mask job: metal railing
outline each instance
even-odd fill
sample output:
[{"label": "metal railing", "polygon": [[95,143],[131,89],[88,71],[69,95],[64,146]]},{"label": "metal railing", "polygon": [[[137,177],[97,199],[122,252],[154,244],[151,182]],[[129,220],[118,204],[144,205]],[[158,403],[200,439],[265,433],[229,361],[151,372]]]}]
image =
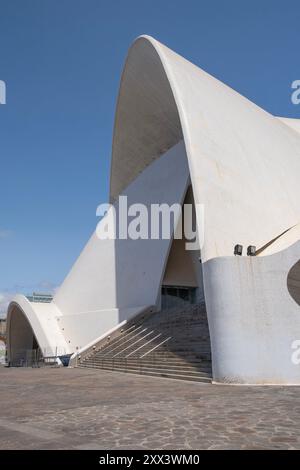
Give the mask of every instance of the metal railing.
[{"label": "metal railing", "polygon": [[49,303],[53,300],[53,295],[49,294],[42,294],[33,292],[33,294],[31,295],[26,295],[26,297],[30,302]]},{"label": "metal railing", "polygon": [[6,365],[10,367],[36,367],[51,366],[68,365],[70,354],[66,354],[62,351],[56,350],[54,353],[46,350],[43,351],[39,348],[35,349],[11,349],[9,356],[9,360],[6,356]]},{"label": "metal railing", "polygon": [[[96,361],[92,361],[91,367],[95,367],[100,368],[104,370],[115,371],[121,371],[127,373],[131,373],[142,374],[150,369],[154,369],[163,370],[163,366],[169,364],[170,352],[173,352],[167,349],[165,351],[161,351],[158,353],[154,352],[150,354],[145,358],[138,356],[131,356],[130,358],[124,357],[117,358],[111,357],[102,357]],[[169,365],[172,367],[172,364]]]},{"label": "metal railing", "polygon": [[[206,314],[205,303],[192,304],[181,300],[177,305],[170,308],[164,309],[159,312],[155,312],[144,321],[138,322],[133,329],[130,329],[99,348],[92,350],[89,355],[79,359],[79,364],[83,364],[87,361],[90,367],[95,367],[110,370],[121,370],[125,372],[133,370],[137,373],[147,369],[152,364],[159,367],[167,363],[171,355],[180,359],[190,351],[192,358],[194,354],[200,354],[206,357],[208,352],[210,352],[210,343],[207,347],[207,353],[194,350],[188,343],[186,349],[184,343],[186,338],[181,337],[181,330],[185,331],[189,328],[196,328],[199,320],[199,326],[207,337],[209,342],[209,333]],[[184,352],[181,358],[179,351]],[[208,356],[206,360],[211,360]],[[207,343],[204,342],[202,347]]]},{"label": "metal railing", "polygon": [[103,335],[98,339],[95,340],[81,350],[76,352],[71,358],[70,365],[76,367],[86,359],[95,353],[102,349],[103,350],[108,346],[119,340],[123,341],[126,338],[127,332],[137,330],[139,326],[141,326],[145,320],[151,316],[155,311],[155,306],[149,306],[144,308],[138,313],[134,316],[118,325],[109,332]]}]

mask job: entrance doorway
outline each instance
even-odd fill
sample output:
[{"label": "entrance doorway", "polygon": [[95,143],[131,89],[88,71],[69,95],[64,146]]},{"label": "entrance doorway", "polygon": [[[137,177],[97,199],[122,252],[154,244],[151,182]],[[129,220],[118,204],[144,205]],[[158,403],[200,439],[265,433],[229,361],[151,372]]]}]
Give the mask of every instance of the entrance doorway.
[{"label": "entrance doorway", "polygon": [[196,303],[196,287],[178,286],[162,286],[161,297],[161,309],[167,309],[182,305],[183,303],[194,304]]}]

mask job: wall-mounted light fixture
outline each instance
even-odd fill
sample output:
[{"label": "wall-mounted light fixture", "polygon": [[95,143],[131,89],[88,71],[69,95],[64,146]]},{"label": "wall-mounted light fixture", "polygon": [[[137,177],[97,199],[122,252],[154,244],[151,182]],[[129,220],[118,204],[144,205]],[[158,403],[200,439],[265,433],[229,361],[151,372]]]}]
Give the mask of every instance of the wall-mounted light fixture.
[{"label": "wall-mounted light fixture", "polygon": [[243,251],[243,246],[238,244],[236,246],[235,244],[234,251],[234,255],[236,256],[238,256],[236,255],[241,256]]},{"label": "wall-mounted light fixture", "polygon": [[253,246],[251,245],[247,247],[247,256],[255,256],[256,254],[256,246]]}]

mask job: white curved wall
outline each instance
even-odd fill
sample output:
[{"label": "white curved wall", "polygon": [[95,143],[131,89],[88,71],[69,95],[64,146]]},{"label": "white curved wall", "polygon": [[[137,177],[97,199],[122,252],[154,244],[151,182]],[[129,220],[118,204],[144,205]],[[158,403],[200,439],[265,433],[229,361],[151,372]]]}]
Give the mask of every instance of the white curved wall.
[{"label": "white curved wall", "polygon": [[300,384],[300,365],[292,363],[292,355],[295,351],[292,347],[294,341],[300,339],[300,308],[288,291],[287,278],[290,269],[300,258],[300,241],[285,250],[269,256],[261,257],[227,257],[210,260],[204,264],[205,289],[212,349],[213,367],[213,377],[216,382],[260,384]]},{"label": "white curved wall", "polygon": [[[263,246],[276,236],[300,221],[300,186],[298,180],[300,169],[300,136],[292,129],[239,94],[150,37],[141,37],[132,45],[122,77],[116,117],[111,176],[111,198],[116,196],[141,167],[151,163],[150,154],[144,161],[139,158],[148,144],[142,145],[150,127],[152,135],[158,135],[158,144],[152,156],[159,157],[159,149],[170,143],[169,134],[164,142],[163,125],[153,112],[152,103],[159,97],[161,110],[167,111],[174,130],[174,139],[179,138],[178,121],[179,116],[186,147],[194,193],[195,202],[205,204],[205,243],[202,249],[203,260],[232,255],[234,244]],[[151,63],[151,80],[141,80],[140,87],[142,91],[145,120],[137,127],[133,124],[140,115],[136,105],[140,96],[133,92],[143,70],[148,70]],[[127,133],[129,137],[125,149],[121,150],[123,139]],[[130,168],[130,179],[124,169],[127,164]],[[178,111],[178,117],[174,110],[174,100]],[[169,83],[169,92],[166,88],[166,76]],[[132,150],[139,147],[138,154]],[[161,96],[160,88],[166,92]]]},{"label": "white curved wall", "polygon": [[300,119],[286,118],[278,117],[279,120],[297,132],[299,132],[300,134]]},{"label": "white curved wall", "polygon": [[[147,306],[156,305],[160,292],[160,287],[170,246],[170,240],[99,240],[94,233],[90,240],[54,298],[54,303],[63,314],[59,324],[60,328],[64,328],[63,334],[74,350],[79,349],[115,326],[122,321],[129,318]],[[128,197],[128,206],[136,202],[145,204],[149,209],[151,203],[181,204],[185,195],[189,179],[189,175],[184,144],[180,142],[142,172],[123,194]],[[101,223],[106,223],[103,218]]]},{"label": "white curved wall", "polygon": [[59,321],[61,318],[61,313],[53,303],[46,303],[30,302],[24,295],[17,295],[9,305],[7,319],[7,344],[8,354],[10,355],[11,348],[18,349],[20,344],[20,339],[17,332],[12,325],[12,321],[15,309],[16,310],[22,313],[30,325],[35,336],[38,344],[44,355],[51,356],[58,354],[68,354],[72,352],[68,343],[59,327]]}]

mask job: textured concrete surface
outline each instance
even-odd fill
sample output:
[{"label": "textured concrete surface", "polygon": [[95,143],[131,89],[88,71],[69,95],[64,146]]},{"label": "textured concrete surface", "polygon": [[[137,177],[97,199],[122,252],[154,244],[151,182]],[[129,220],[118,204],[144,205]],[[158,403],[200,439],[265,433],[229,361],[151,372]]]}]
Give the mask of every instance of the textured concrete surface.
[{"label": "textured concrete surface", "polygon": [[250,387],[210,385],[107,372],[76,369],[7,369],[0,366],[0,389],[1,403],[0,426],[0,449],[210,449],[300,449],[300,387]]}]

